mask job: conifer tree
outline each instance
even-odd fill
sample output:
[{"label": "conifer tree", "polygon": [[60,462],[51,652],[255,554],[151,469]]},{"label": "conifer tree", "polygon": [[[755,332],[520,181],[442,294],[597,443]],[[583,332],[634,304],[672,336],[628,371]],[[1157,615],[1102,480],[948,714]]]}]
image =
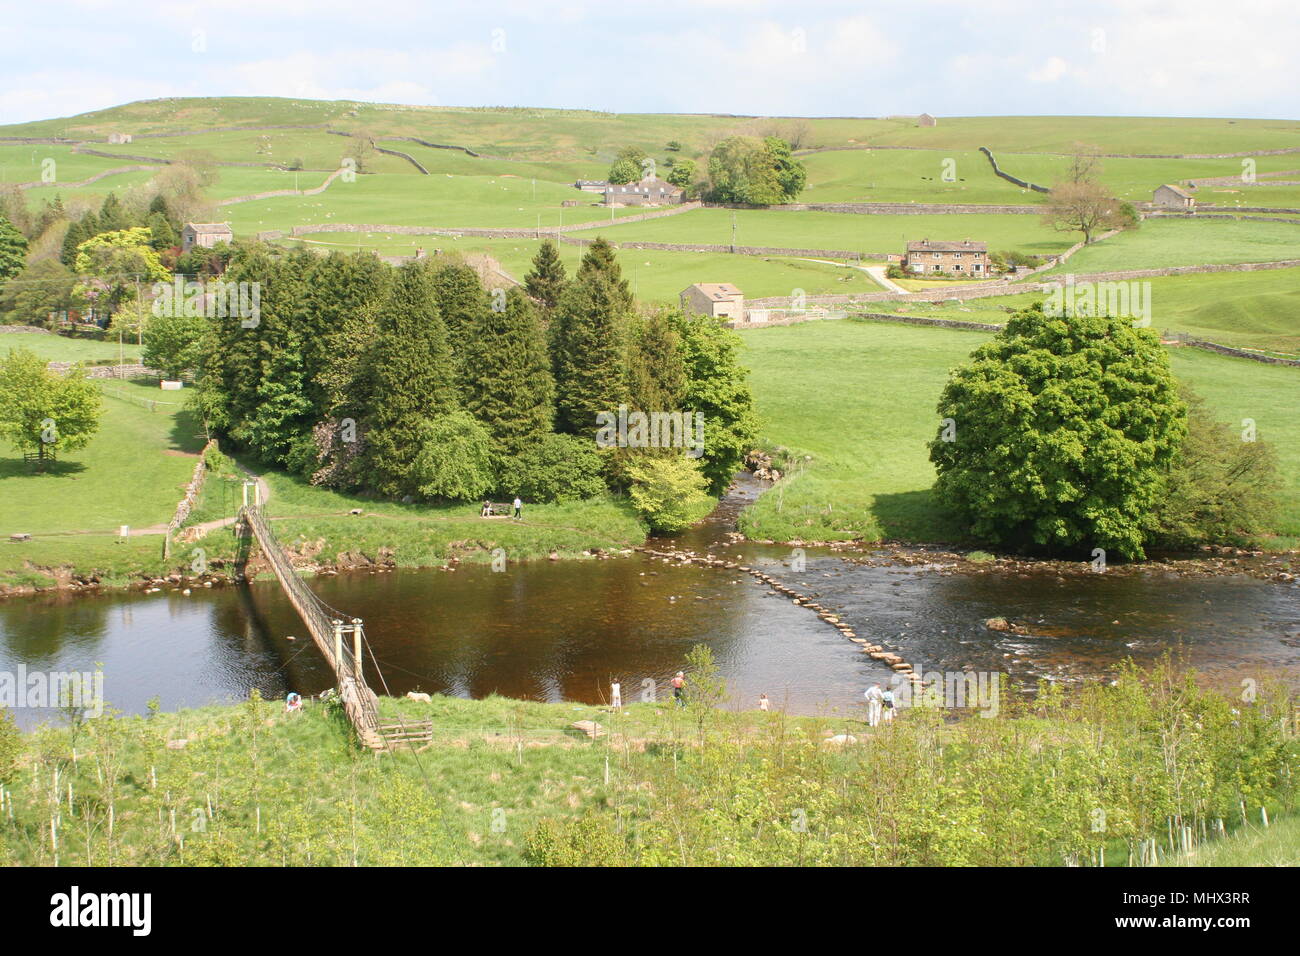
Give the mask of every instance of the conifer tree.
[{"label": "conifer tree", "polygon": [[537,301],[547,316],[553,311],[568,281],[565,269],[554,240],[544,240],[532,261],[534,268],[525,276],[525,288],[529,296]]},{"label": "conifer tree", "polygon": [[308,373],[306,392],[318,421],[329,417],[344,403],[357,369],[357,359],[373,342],[374,306],[381,302],[388,293],[392,270],[374,255],[367,253],[344,254],[333,252],[314,260],[305,284],[299,319],[305,367]]},{"label": "conifer tree", "polygon": [[678,335],[662,312],[657,311],[636,320],[630,329],[627,364],[627,381],[628,399],[631,406],[646,412],[657,411],[678,411],[687,383],[687,376]]},{"label": "conifer tree", "polygon": [[436,269],[433,274],[439,312],[445,325],[449,347],[458,370],[462,368],[466,344],[482,314],[488,306],[488,300],[477,273],[469,266],[462,264],[449,264]]},{"label": "conifer tree", "polygon": [[380,316],[375,346],[366,359],[365,427],[367,445],[365,455],[368,484],[381,495],[396,496],[418,492],[417,481],[413,476],[413,464],[423,445],[423,423],[434,417],[450,413],[458,407],[452,361],[445,327],[438,310],[432,267],[418,260],[397,270],[392,290]]},{"label": "conifer tree", "polygon": [[487,429],[491,437],[494,454],[499,458],[515,457],[537,444],[552,430],[554,388],[543,330],[535,308],[522,290],[515,288],[507,293],[502,310],[488,309],[481,313],[465,356],[465,406]]},{"label": "conifer tree", "polygon": [[588,248],[583,257],[576,275],[577,280],[588,279],[597,274],[604,276],[608,281],[616,298],[619,311],[623,313],[630,313],[633,306],[633,299],[628,282],[623,276],[612,246],[601,237],[597,237]]},{"label": "conifer tree", "polygon": [[558,419],[562,430],[580,436],[594,434],[597,425],[596,414],[603,412],[614,412],[626,396],[623,367],[624,354],[623,333],[627,317],[627,300],[604,271],[592,269],[569,286],[562,295],[553,320],[551,348],[556,381]]},{"label": "conifer tree", "polygon": [[60,255],[60,261],[66,266],[72,269],[75,265],[77,248],[83,241],[89,238],[83,219],[70,222],[64,239]]},{"label": "conifer tree", "polygon": [[118,231],[130,228],[135,224],[115,193],[110,192],[102,203],[98,218],[99,232],[107,232]]}]

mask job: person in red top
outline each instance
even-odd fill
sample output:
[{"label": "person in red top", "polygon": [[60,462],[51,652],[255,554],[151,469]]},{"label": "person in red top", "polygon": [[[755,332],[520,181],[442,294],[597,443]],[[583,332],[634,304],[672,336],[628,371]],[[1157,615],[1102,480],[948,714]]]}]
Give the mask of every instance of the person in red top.
[{"label": "person in red top", "polygon": [[673,694],[675,702],[678,706],[684,706],[684,673],[679,671],[672,680]]}]

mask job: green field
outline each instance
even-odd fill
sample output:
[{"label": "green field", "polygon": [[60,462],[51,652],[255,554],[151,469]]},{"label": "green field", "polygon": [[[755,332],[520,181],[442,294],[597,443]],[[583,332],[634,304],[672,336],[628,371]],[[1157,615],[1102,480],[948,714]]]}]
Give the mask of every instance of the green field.
[{"label": "green field", "polygon": [[[954,149],[920,150],[879,149],[814,153],[802,157],[808,171],[808,184],[800,202],[921,202],[1041,204],[1047,200],[1043,194],[1017,186],[995,175],[987,158],[976,150]],[[1101,179],[1120,199],[1150,202],[1154,188],[1164,183],[1175,183],[1191,179],[1241,175],[1241,159],[1143,159],[1109,158],[1102,161]],[[1060,155],[994,152],[1003,171],[1039,185],[1051,186],[1065,177],[1070,158]],[[1227,203],[1256,197],[1260,205],[1296,205],[1278,200],[1289,187],[1260,186],[1247,188],[1207,187],[1197,194],[1202,202]],[[1258,174],[1300,169],[1300,154],[1253,157]]]},{"label": "green field", "polygon": [[1202,264],[1220,264],[1273,261],[1300,258],[1300,225],[1281,222],[1264,222],[1181,219],[1146,220],[1138,229],[1124,232],[1080,250],[1063,265],[1040,275],[1075,274]]},{"label": "green field", "polygon": [[[76,532],[115,533],[121,524],[139,528],[169,521],[193,470],[204,441],[199,425],[179,404],[147,406],[150,401],[178,401],[175,393],[160,393],[156,385],[116,381],[104,385],[104,413],[99,431],[85,449],[67,454],[41,474],[35,473],[5,445],[0,462],[0,511],[5,518],[4,534],[21,531],[39,534]],[[22,545],[11,545],[6,551],[17,551]]]},{"label": "green field", "polygon": [[127,364],[139,362],[141,348],[133,338],[127,337],[120,345],[116,338],[110,341],[78,336],[69,336],[39,332],[17,332],[0,334],[0,356],[18,347],[30,351],[48,361],[71,362],[83,362],[89,364],[116,364],[121,357]]},{"label": "green field", "polygon": [[1037,216],[974,214],[944,215],[862,215],[816,211],[738,210],[703,208],[667,218],[605,227],[598,231],[611,241],[648,241],[678,243],[729,244],[732,240],[733,216],[736,227],[735,242],[740,245],[830,249],[880,253],[902,253],[909,239],[980,239],[988,242],[990,250],[1013,249],[1036,255],[1061,252],[1079,238],[1044,226]]},{"label": "green field", "polygon": [[[135,160],[116,160],[73,152],[71,146],[43,144],[16,144],[0,143],[0,185],[18,183],[45,183],[44,174],[47,169],[54,178],[54,182],[35,188],[31,192],[44,195],[58,190],[61,185],[81,181],[94,175],[126,165],[139,165]],[[47,166],[47,161],[52,161],[52,165]]]},{"label": "green field", "polygon": [[[846,320],[742,332],[757,408],[763,420],[762,444],[787,447],[798,460],[791,474],[741,516],[741,528],[748,536],[759,539],[816,541],[853,539],[961,542],[961,530],[931,497],[934,472],[925,446],[939,428],[934,409],[950,368],[964,361],[970,351],[986,340],[987,333]],[[1286,547],[1300,532],[1300,424],[1291,412],[1300,405],[1300,371],[1180,348],[1170,355],[1175,374],[1195,387],[1224,421],[1235,423],[1246,417],[1256,420],[1260,438],[1275,445],[1285,484],[1277,545]]]},{"label": "green field", "polygon": [[[302,197],[280,197],[224,207],[222,214],[238,235],[249,235],[258,231],[332,222],[359,224],[416,225],[471,228],[530,228],[610,220],[610,209],[591,204],[592,196],[556,183],[513,176],[456,176],[441,174],[434,176],[359,176],[351,183],[339,178],[321,195]],[[584,204],[571,208],[561,208],[562,200],[581,199]],[[617,209],[614,216],[636,214],[640,209]]]},{"label": "green field", "polygon": [[[1152,309],[1152,327],[1162,331],[1190,333],[1193,337],[1233,346],[1269,350],[1294,356],[1300,354],[1300,325],[1295,318],[1300,312],[1300,268],[1171,276],[1148,279]],[[999,324],[1005,322],[1009,310],[1017,310],[1046,297],[1042,291],[1036,291],[1017,295],[971,299],[960,303],[905,300],[868,304],[868,310],[965,321]]]},{"label": "green field", "polygon": [[[550,159],[612,152],[625,142],[656,150],[671,138],[681,141],[688,152],[701,150],[713,135],[739,133],[762,134],[781,120],[717,115],[621,114],[581,110],[438,107],[261,97],[193,97],[140,101],[78,115],[0,127],[0,135],[104,138],[111,130],[137,133],[136,147],[148,142],[137,134],[176,132],[217,127],[285,124],[324,125],[346,130],[364,129],[377,136],[410,135],[502,156]],[[1256,119],[1044,116],[1028,117],[991,116],[958,118],[942,117],[936,127],[919,128],[912,117],[800,119],[809,129],[802,146],[902,145],[932,149],[976,149],[982,145],[998,150],[1068,153],[1080,142],[1096,145],[1106,152],[1130,154],[1218,153],[1300,147],[1300,121]]]}]

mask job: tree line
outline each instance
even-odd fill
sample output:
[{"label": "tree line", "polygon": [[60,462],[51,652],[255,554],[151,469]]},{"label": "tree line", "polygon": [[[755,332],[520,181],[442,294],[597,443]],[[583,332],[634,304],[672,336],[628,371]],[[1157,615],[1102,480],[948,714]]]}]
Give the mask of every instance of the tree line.
[{"label": "tree line", "polygon": [[[498,494],[540,501],[579,499],[631,489],[635,501],[660,503],[641,510],[656,528],[678,528],[702,516],[733,474],[755,433],[755,420],[746,376],[737,359],[737,338],[714,319],[667,309],[638,309],[610,244],[595,240],[570,278],[552,241],[542,243],[523,286],[485,288],[474,267],[451,258],[420,258],[395,268],[368,253],[322,255],[258,243],[238,244],[222,282],[260,284],[260,308],[255,323],[240,314],[212,317],[168,313],[150,320],[145,353],[173,365],[192,363],[197,376],[196,402],[211,430],[265,462],[330,488],[411,501],[467,501]],[[600,447],[596,440],[598,415],[618,412],[621,406],[651,412],[702,412],[706,438],[698,459],[678,448]]]}]

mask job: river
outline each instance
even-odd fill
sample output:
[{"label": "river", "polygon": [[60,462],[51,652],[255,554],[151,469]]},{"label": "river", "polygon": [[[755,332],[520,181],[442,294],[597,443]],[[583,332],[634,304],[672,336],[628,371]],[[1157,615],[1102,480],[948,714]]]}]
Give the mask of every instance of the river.
[{"label": "river", "polygon": [[[867,684],[893,675],[816,616],[738,572],[668,562],[637,554],[601,559],[508,563],[503,572],[478,563],[457,569],[355,572],[315,578],[309,583],[324,601],[363,619],[374,654],[367,677],[380,693],[416,690],[475,697],[497,694],[536,700],[602,702],[612,677],[621,679],[625,701],[637,697],[646,678],[663,688],[696,642],[711,646],[736,706],[753,707],[760,692],[791,713],[825,713],[855,709]],[[742,480],[710,519],[670,543],[758,566],[838,613],[857,633],[900,653],[920,671],[1004,671],[1025,685],[1040,677],[1070,681],[1105,676],[1126,655],[1148,662],[1169,648],[1225,688],[1275,675],[1300,684],[1300,585],[1265,582],[1245,575],[1095,574],[982,574],[948,568],[861,565],[831,550],[807,548],[800,572],[791,548],[730,541],[735,514],[759,492],[753,480]],[[88,671],[103,664],[105,700],[125,713],[140,713],[156,695],[164,710],[243,698],[253,686],[269,697],[321,691],[332,683],[327,667],[274,581],[180,592],[50,593],[0,602],[0,673]],[[989,631],[983,621],[996,615],[1025,623],[1028,634]],[[17,712],[26,727],[55,712],[30,708]]]}]

